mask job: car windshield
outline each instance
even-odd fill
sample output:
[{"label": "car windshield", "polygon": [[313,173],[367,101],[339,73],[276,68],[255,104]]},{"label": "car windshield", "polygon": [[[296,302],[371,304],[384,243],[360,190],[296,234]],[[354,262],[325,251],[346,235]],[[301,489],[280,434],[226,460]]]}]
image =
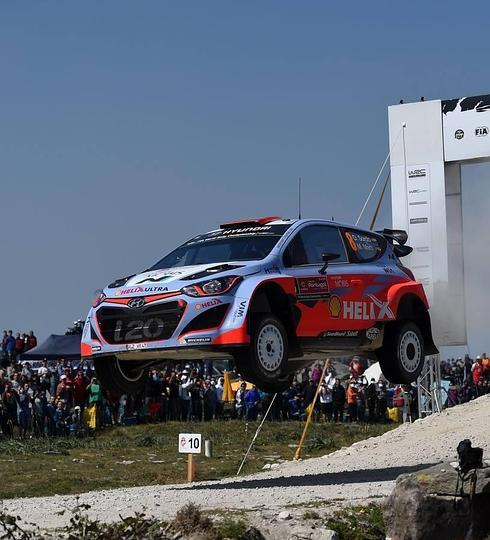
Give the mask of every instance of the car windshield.
[{"label": "car windshield", "polygon": [[264,226],[223,229],[195,237],[173,251],[150,268],[150,270],[205,264],[210,264],[231,261],[238,261],[261,260],[268,255],[290,225],[270,225]]}]

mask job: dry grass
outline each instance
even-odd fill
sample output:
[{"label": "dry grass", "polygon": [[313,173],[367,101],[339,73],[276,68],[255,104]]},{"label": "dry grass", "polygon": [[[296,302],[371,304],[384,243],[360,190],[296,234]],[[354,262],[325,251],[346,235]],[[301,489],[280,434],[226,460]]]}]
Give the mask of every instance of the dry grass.
[{"label": "dry grass", "polygon": [[[239,464],[255,432],[257,424],[237,421],[226,422],[153,424],[122,428],[107,429],[94,439],[31,439],[23,441],[0,441],[0,465],[3,480],[0,486],[0,499],[80,493],[85,491],[144,485],[178,483],[186,481],[186,457],[177,453],[178,432],[197,432],[212,440],[214,445],[214,457],[207,459],[202,455],[197,457],[196,480],[213,480],[235,475]],[[303,427],[302,423],[296,422],[272,423],[266,423],[242,472],[251,473],[261,470],[266,463],[292,458]],[[302,457],[313,457],[325,454],[363,439],[381,434],[393,426],[387,425],[339,424],[318,423],[311,426]]]}]

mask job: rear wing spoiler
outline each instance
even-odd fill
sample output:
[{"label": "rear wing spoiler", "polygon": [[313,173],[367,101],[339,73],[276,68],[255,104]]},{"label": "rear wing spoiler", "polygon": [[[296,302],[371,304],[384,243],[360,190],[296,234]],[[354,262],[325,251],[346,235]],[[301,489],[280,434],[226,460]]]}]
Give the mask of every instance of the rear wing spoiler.
[{"label": "rear wing spoiler", "polygon": [[402,230],[388,229],[386,228],[381,231],[376,231],[380,234],[391,244],[393,245],[393,250],[396,256],[400,258],[409,255],[413,251],[412,247],[405,245],[408,240],[408,235],[406,231]]}]

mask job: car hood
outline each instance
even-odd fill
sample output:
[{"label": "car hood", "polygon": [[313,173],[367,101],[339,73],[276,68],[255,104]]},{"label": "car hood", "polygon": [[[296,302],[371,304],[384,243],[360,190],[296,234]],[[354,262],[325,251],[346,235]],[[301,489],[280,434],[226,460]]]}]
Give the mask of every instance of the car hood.
[{"label": "car hood", "polygon": [[214,263],[212,264],[196,265],[165,269],[151,270],[132,276],[127,279],[117,280],[106,288],[106,294],[109,296],[132,295],[140,295],[146,293],[173,291],[192,284],[192,283],[211,279],[216,276],[222,276],[232,274],[244,275],[254,271],[249,265],[230,263]]}]

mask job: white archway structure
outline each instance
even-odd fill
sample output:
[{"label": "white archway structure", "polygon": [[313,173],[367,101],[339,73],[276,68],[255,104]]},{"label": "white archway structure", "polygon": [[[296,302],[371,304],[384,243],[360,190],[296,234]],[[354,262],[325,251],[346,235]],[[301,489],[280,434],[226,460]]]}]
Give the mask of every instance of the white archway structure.
[{"label": "white archway structure", "polygon": [[465,312],[462,194],[461,185],[461,166],[465,163],[490,159],[490,94],[444,101],[438,100],[396,105],[389,107],[390,159],[393,227],[408,230],[409,244],[415,249],[407,259],[407,264],[424,286],[430,302],[434,336],[438,346],[466,345],[468,333]]}]

